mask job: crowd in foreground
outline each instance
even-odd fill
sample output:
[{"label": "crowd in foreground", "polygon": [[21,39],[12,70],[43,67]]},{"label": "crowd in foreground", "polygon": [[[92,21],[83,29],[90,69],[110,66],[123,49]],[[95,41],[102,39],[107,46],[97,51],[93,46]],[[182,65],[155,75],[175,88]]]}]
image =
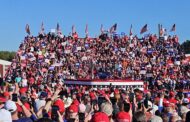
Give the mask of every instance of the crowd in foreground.
[{"label": "crowd in foreground", "polygon": [[[92,122],[150,122],[175,122],[177,121],[186,122],[190,121],[189,102],[190,98],[187,93],[184,93],[184,89],[188,90],[190,85],[189,76],[190,76],[189,61],[180,47],[177,36],[163,36],[163,38],[159,38],[155,35],[151,34],[147,35],[142,38],[135,36],[124,36],[118,35],[110,36],[105,33],[96,38],[78,38],[77,32],[67,37],[60,34],[50,33],[46,35],[41,33],[38,37],[27,36],[21,44],[3,82],[0,83],[0,121],[27,122]],[[66,86],[63,79],[72,79],[76,80],[83,79],[121,79],[142,80],[148,84],[148,90],[143,91],[129,87],[125,89],[118,88],[111,85],[106,88],[100,88],[88,86],[80,86],[74,85]]]},{"label": "crowd in foreground", "polygon": [[6,83],[5,87],[1,87],[0,102],[0,122],[189,122],[190,120],[190,98],[187,93],[173,91],[163,90],[151,92],[147,90],[143,91],[136,89],[131,88],[123,89],[115,88],[111,86],[107,88],[101,89],[88,86],[73,86],[67,87],[62,84],[58,84],[54,87],[50,87],[50,83],[38,85],[34,84],[28,87],[19,87],[18,83],[10,84]]}]

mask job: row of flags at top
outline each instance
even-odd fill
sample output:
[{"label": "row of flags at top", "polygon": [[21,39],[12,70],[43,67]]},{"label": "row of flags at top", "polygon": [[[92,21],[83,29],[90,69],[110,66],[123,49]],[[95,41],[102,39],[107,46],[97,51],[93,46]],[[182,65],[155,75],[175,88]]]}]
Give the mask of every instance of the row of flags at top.
[{"label": "row of flags at top", "polygon": [[[168,31],[166,29],[161,26],[163,25],[159,25],[159,35],[161,36],[165,33]],[[170,32],[175,32],[176,30],[176,24],[173,24],[173,25],[170,30]]]},{"label": "row of flags at top", "polygon": [[[110,28],[107,32],[111,33],[112,34],[116,32],[117,28],[117,23],[114,24],[114,25],[110,27]],[[148,31],[148,25],[146,24],[141,28],[140,33],[141,34],[142,34]],[[26,33],[30,35],[31,34],[29,25],[27,23],[25,28],[26,32]],[[60,23],[57,23],[57,27],[56,28],[57,34],[61,34],[61,30],[59,24]],[[163,28],[162,29],[162,24],[159,31],[160,36],[161,35],[163,35],[163,33],[167,30]],[[40,33],[43,34],[45,29],[44,30],[44,26],[43,21],[41,25]],[[172,28],[169,30],[172,32],[176,31],[176,24],[173,24]],[[86,24],[85,31],[86,36],[88,36],[88,24]],[[101,23],[100,32],[103,33],[106,31],[103,29],[103,25]],[[77,32],[76,31],[74,24],[72,27],[72,34]],[[132,30],[132,23],[130,27],[129,35],[133,35]]]}]

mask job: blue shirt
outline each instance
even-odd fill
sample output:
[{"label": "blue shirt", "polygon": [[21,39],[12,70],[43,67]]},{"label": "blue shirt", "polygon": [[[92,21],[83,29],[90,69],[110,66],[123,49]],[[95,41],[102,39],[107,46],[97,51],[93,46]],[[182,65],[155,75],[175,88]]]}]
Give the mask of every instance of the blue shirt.
[{"label": "blue shirt", "polygon": [[18,84],[21,80],[21,77],[16,77],[15,80]]},{"label": "blue shirt", "polygon": [[17,120],[13,120],[12,122],[34,122],[29,118],[21,118]]}]

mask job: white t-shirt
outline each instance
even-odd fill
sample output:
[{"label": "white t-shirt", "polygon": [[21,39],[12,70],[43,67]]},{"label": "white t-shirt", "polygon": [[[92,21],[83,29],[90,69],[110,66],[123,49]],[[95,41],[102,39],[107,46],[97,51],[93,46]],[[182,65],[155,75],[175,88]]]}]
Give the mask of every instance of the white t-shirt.
[{"label": "white t-shirt", "polygon": [[46,102],[47,101],[43,100],[38,99],[35,101],[37,110],[38,110],[43,106],[45,106]]},{"label": "white t-shirt", "polygon": [[27,79],[22,79],[22,87],[27,87]]},{"label": "white t-shirt", "polygon": [[159,105],[161,107],[163,107],[163,100],[164,99],[160,98]]}]

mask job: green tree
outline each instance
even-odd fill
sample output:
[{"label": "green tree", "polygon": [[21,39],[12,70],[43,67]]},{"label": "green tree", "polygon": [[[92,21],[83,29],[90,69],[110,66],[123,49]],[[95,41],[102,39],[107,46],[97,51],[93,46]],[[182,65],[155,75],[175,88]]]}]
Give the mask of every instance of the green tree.
[{"label": "green tree", "polygon": [[190,40],[187,40],[181,44],[181,48],[183,49],[186,54],[190,54]]},{"label": "green tree", "polygon": [[7,60],[8,61],[12,61],[12,60],[14,57],[16,53],[13,51],[9,52],[11,51],[0,51],[0,59]]}]

